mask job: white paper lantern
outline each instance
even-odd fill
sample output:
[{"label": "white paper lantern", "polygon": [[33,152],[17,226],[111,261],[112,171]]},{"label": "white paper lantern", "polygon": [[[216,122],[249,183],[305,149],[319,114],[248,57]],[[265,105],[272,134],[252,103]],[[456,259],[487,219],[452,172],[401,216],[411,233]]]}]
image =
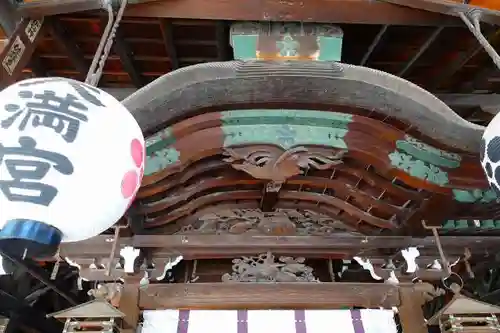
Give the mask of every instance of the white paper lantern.
[{"label": "white paper lantern", "polygon": [[77,81],[63,78],[42,78],[21,81],[0,92],[0,229],[0,245],[6,250],[32,256],[53,254],[61,242],[81,241],[100,234],[120,219],[133,200],[142,180],[145,157],[144,140],[141,130],[133,117],[119,101],[103,91]]}]

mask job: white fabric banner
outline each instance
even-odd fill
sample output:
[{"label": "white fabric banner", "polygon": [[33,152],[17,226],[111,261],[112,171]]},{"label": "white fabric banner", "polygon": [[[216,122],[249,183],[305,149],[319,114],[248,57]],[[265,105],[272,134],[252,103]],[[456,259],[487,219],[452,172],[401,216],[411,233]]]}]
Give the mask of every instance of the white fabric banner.
[{"label": "white fabric banner", "polygon": [[150,310],[143,313],[144,320],[142,333],[205,333],[209,332],[220,333],[343,333],[397,333],[397,328],[394,318],[394,313],[390,310],[382,310],[364,309],[362,310]]}]

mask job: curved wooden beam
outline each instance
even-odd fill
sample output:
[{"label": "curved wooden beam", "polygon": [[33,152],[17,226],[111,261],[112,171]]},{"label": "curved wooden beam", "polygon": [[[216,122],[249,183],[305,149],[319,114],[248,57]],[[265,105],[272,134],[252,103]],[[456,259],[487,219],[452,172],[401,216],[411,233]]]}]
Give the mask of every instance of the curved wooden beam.
[{"label": "curved wooden beam", "polygon": [[[262,148],[270,154],[279,147],[283,153],[294,147],[304,147],[312,158],[329,159],[341,150],[346,151],[345,158],[353,158],[373,166],[379,171],[387,175],[390,180],[399,179],[411,186],[437,192],[449,193],[451,188],[474,188],[488,187],[477,157],[471,154],[455,153],[434,147],[406,134],[402,131],[380,121],[362,116],[328,111],[260,109],[256,110],[237,110],[208,113],[183,120],[147,139],[148,155],[143,185],[146,187],[186,168],[196,161],[209,157],[234,151],[234,147],[249,146],[270,145],[276,148]],[[319,151],[316,147],[325,147],[327,151]],[[280,170],[286,174],[285,168]],[[298,169],[295,174],[301,173]]]},{"label": "curved wooden beam", "polygon": [[387,73],[367,68],[332,62],[307,62],[234,61],[219,63],[210,63],[191,66],[165,75],[135,93],[122,102],[134,114],[144,132],[151,134],[163,126],[194,116],[200,109],[226,105],[281,102],[290,104],[315,102],[326,105],[352,105],[369,110],[373,110],[411,124],[424,134],[450,147],[474,153],[478,151],[483,128],[466,121],[460,117],[435,96],[410,82]]}]

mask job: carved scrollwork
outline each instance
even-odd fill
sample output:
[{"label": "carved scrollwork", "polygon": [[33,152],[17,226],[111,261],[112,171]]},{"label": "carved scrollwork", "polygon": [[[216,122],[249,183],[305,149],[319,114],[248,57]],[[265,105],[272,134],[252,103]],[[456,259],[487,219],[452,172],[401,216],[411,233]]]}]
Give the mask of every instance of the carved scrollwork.
[{"label": "carved scrollwork", "polygon": [[280,148],[268,146],[261,147],[251,146],[253,147],[229,148],[225,149],[225,162],[231,163],[232,167],[245,172],[257,179],[268,180],[279,184],[283,183],[291,177],[303,174],[305,169],[312,167],[321,170],[325,170],[341,163],[345,152],[342,150],[335,152],[331,149],[296,147],[283,152]]},{"label": "carved scrollwork", "polygon": [[183,227],[176,234],[249,234],[276,235],[326,235],[338,232],[346,232],[350,231],[342,222],[322,214],[320,214],[305,210],[279,209],[273,212],[263,212],[257,209],[228,209],[204,215],[199,218],[197,222]]},{"label": "carved scrollwork", "polygon": [[314,277],[312,268],[304,264],[305,258],[280,257],[277,261],[275,257],[269,252],[255,257],[244,257],[233,260],[232,273],[227,273],[222,276],[222,282],[320,282]]}]

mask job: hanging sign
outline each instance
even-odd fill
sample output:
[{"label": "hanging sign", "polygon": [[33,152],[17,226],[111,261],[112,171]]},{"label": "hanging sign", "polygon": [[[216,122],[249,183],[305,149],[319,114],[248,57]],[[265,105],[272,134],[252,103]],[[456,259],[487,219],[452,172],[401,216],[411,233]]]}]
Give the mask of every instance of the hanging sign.
[{"label": "hanging sign", "polygon": [[41,19],[32,19],[34,20],[23,19],[17,26],[12,36],[11,35],[7,44],[0,53],[0,88],[6,87],[9,84],[17,81],[23,70],[30,60],[33,53],[42,35],[43,18]]},{"label": "hanging sign", "polygon": [[142,180],[145,159],[144,140],[141,130],[133,117],[122,104],[110,95],[96,88],[74,80],[59,78],[41,78],[22,81],[0,91],[0,244],[2,250],[32,257],[54,255],[60,243],[85,240],[101,233],[110,227],[121,218],[133,200]]}]

